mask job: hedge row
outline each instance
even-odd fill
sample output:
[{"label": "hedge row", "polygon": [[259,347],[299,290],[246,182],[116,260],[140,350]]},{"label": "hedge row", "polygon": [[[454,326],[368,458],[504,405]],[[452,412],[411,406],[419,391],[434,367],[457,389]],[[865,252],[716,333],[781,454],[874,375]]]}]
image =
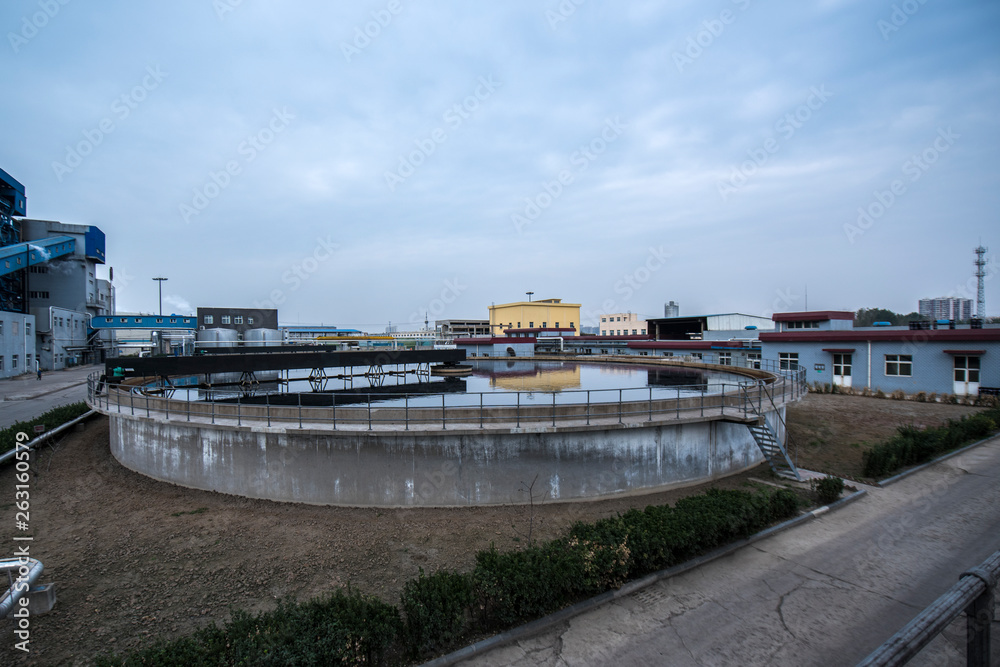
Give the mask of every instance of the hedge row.
[{"label": "hedge row", "polygon": [[281,665],[373,664],[387,660],[402,661],[441,652],[468,642],[474,634],[504,629],[547,614],[585,598],[621,586],[626,580],[674,565],[729,542],[750,536],[768,525],[797,514],[798,498],[791,490],[714,490],[678,501],[675,506],[651,506],[591,524],[577,522],[566,537],[503,554],[494,547],[477,553],[475,569],[469,573],[443,571],[427,576],[422,572],[403,586],[400,609],[350,590],[302,603],[283,601],[276,610],[254,616],[238,611],[221,629],[213,624],[185,638],[159,642],[146,649],[126,656],[105,655],[97,659],[98,666]]},{"label": "hedge row", "polygon": [[912,426],[901,426],[892,438],[863,451],[863,475],[870,478],[886,477],[905,467],[922,464],[941,454],[985,437],[996,431],[1000,420],[1000,408],[993,408],[956,420],[949,420],[945,425],[933,428],[919,429]]},{"label": "hedge row", "polygon": [[34,429],[35,425],[44,425],[47,430],[51,430],[88,412],[90,408],[86,403],[81,401],[52,409],[31,420],[18,422],[0,431],[0,455],[16,447],[16,436],[18,432],[27,432],[31,438],[35,438]]}]

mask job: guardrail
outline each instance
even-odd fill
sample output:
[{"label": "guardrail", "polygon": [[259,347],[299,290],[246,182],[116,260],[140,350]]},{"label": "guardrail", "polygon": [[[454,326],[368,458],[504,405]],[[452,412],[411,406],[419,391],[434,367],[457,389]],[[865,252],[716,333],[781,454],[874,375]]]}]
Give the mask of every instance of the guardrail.
[{"label": "guardrail", "polygon": [[1000,576],[1000,551],[996,551],[979,566],[960,575],[959,581],[902,629],[859,664],[865,667],[903,665],[914,657],[964,611],[967,616],[967,666],[972,667],[989,667],[991,647],[990,629],[994,614],[994,592]]},{"label": "guardrail", "polygon": [[[264,404],[243,401],[238,394],[235,402],[179,400],[142,392],[140,385],[106,383],[97,372],[87,379],[87,402],[100,412],[136,415],[183,421],[202,421],[240,425],[244,423],[290,424],[299,428],[331,428],[335,430],[378,430],[518,428],[623,424],[720,416],[746,421],[755,420],[761,412],[797,399],[807,391],[803,369],[789,369],[767,379],[749,379],[744,382],[691,385],[668,388],[650,387],[595,390],[536,391],[411,394],[353,393],[352,398],[366,398],[364,405],[338,406],[336,393],[329,394],[330,405],[303,405],[300,393],[295,404],[274,404],[266,393]],[[378,404],[390,397],[403,405],[387,406]],[[427,402],[440,400],[440,405],[428,406]]]}]

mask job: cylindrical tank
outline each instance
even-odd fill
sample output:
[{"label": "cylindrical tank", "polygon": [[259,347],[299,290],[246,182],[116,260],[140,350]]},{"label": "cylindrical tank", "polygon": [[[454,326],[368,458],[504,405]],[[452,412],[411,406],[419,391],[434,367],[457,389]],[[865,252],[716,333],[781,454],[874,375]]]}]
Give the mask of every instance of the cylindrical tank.
[{"label": "cylindrical tank", "polygon": [[260,328],[247,330],[244,335],[244,345],[248,347],[257,347],[278,346],[282,344],[282,336],[280,331],[276,329]]},{"label": "cylindrical tank", "polygon": [[238,336],[237,331],[231,329],[215,328],[209,328],[197,331],[197,340],[196,347],[200,349],[210,348],[233,347],[237,346]]}]

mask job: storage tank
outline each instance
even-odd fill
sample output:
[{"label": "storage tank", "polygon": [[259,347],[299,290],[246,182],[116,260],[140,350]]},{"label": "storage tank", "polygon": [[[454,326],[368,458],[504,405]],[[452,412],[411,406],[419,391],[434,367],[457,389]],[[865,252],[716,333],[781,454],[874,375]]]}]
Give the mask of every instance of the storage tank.
[{"label": "storage tank", "polygon": [[234,347],[237,345],[238,337],[237,331],[231,329],[217,328],[209,328],[197,331],[197,340],[196,347],[200,349],[213,348]]},{"label": "storage tank", "polygon": [[280,331],[276,329],[260,328],[247,330],[244,335],[244,345],[248,347],[259,347],[278,346],[282,344],[282,336]]}]

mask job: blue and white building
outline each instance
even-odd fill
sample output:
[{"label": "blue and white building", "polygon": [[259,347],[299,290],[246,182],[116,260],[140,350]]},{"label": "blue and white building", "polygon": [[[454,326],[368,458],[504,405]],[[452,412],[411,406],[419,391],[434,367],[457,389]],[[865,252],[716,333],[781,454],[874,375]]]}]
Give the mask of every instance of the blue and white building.
[{"label": "blue and white building", "polygon": [[774,332],[760,332],[762,359],[787,367],[798,365],[806,368],[808,382],[890,393],[899,390],[909,395],[920,392],[962,395],[978,395],[981,388],[1000,387],[1000,327],[973,328],[945,323],[916,323],[918,327],[853,327],[854,313],[839,311],[782,312],[772,316],[776,326]]}]

